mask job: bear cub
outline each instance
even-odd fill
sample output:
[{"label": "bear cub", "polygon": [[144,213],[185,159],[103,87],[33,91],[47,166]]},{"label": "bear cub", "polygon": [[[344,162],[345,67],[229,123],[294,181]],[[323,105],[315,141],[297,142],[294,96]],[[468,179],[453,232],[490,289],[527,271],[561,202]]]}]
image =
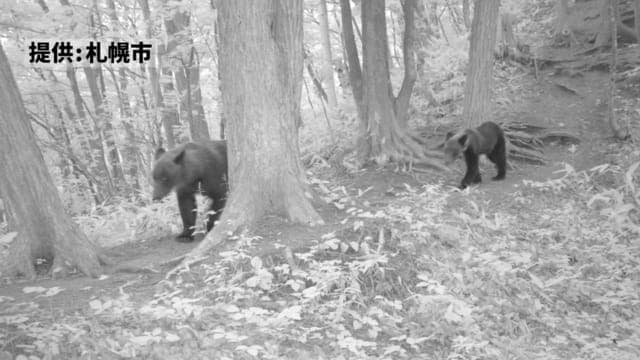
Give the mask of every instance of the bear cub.
[{"label": "bear cub", "polygon": [[216,212],[208,214],[207,231],[210,231],[225,205],[227,193],[227,148],[226,141],[208,141],[200,143],[188,143],[169,151],[160,148],[156,151],[154,168],[152,172],[153,184],[153,200],[159,200],[167,196],[174,189],[176,193],[180,212],[184,228],[182,232],[175,239],[182,242],[193,241],[193,236],[197,206],[195,195],[199,191],[211,200],[209,210]]},{"label": "bear cub", "polygon": [[506,143],[504,133],[500,126],[493,122],[488,121],[482,124],[476,128],[463,130],[454,135],[451,131],[447,134],[444,146],[444,152],[445,164],[449,165],[459,157],[462,152],[466,163],[466,173],[461,182],[460,188],[463,189],[472,184],[481,183],[481,176],[479,170],[479,156],[484,153],[492,163],[496,164],[497,174],[492,180],[501,180],[505,178],[506,174]]}]

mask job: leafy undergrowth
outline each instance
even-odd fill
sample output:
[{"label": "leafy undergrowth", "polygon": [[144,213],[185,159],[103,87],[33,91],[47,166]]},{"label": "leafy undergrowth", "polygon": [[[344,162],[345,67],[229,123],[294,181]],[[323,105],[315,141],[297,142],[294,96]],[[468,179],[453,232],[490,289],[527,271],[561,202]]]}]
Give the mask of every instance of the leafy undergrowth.
[{"label": "leafy undergrowth", "polygon": [[[0,298],[0,360],[18,354],[50,358],[272,359],[291,358],[345,359],[350,358],[516,359],[527,358],[564,359],[640,359],[640,239],[638,163],[624,171],[612,166],[600,166],[585,172],[575,172],[569,165],[558,179],[544,182],[524,182],[516,192],[489,206],[480,187],[463,194],[434,184],[416,188],[409,185],[386,195],[392,200],[377,208],[369,199],[370,191],[326,184],[317,187],[325,199],[347,215],[329,232],[304,248],[290,248],[285,244],[276,244],[276,251],[256,255],[256,249],[266,238],[239,236],[236,246],[175,279],[157,282],[151,299],[135,292],[137,287],[128,282],[109,296],[93,296],[81,310],[59,312],[35,302],[22,302],[6,296]],[[22,289],[40,297],[54,296],[65,289],[32,287]]]}]

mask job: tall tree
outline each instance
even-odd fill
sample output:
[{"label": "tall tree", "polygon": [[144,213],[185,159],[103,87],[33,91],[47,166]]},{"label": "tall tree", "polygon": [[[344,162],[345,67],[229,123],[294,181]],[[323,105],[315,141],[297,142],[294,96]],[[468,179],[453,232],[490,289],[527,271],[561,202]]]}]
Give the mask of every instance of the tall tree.
[{"label": "tall tree", "polygon": [[[108,197],[113,193],[113,182],[106,161],[106,157],[100,136],[95,125],[95,120],[92,126],[90,119],[90,115],[85,110],[85,102],[82,96],[76,74],[76,70],[71,63],[67,63],[66,70],[66,74],[73,94],[76,110],[78,123],[76,126],[76,137],[81,139],[81,145],[91,171],[101,181],[91,184],[99,188],[93,191],[96,203],[102,202],[104,198],[104,191]],[[60,0],[60,4],[71,14],[73,14],[73,8],[69,0]],[[77,23],[72,15],[70,23],[66,25],[70,31],[76,27]]]},{"label": "tall tree", "polygon": [[352,21],[352,15],[351,6],[349,0],[340,0],[341,10],[342,32],[344,44],[344,48],[348,65],[348,75],[359,119],[362,118],[362,103],[363,99],[362,76],[362,71],[358,53],[358,48],[356,44]]},{"label": "tall tree", "polygon": [[240,227],[249,226],[266,213],[280,214],[295,222],[314,224],[323,222],[308,199],[309,190],[305,184],[305,176],[299,159],[298,132],[296,124],[300,116],[300,102],[303,59],[302,48],[302,0],[247,0],[243,1],[223,0],[219,5],[218,17],[220,36],[219,61],[223,111],[227,127],[230,195],[219,222],[200,244],[185,260],[187,264],[200,257]]},{"label": "tall tree", "polygon": [[[138,177],[138,162],[140,151],[134,131],[134,127],[132,123],[132,113],[129,96],[127,91],[128,81],[127,74],[124,67],[118,68],[118,79],[112,71],[113,83],[117,93],[120,106],[120,113],[124,130],[126,134],[126,140],[123,154],[126,160],[126,164],[127,172],[133,184],[134,190],[140,190],[140,185]],[[107,9],[107,13],[111,22],[110,26],[112,31],[119,31],[121,32],[125,30],[118,18],[115,2],[114,0],[106,0]]]},{"label": "tall tree", "polygon": [[464,24],[466,29],[469,29],[471,25],[470,12],[470,1],[468,0],[463,0],[462,2],[463,14],[463,18]]},{"label": "tall tree", "polygon": [[493,68],[494,50],[497,33],[497,28],[500,0],[476,0],[474,4],[474,12],[472,24],[468,66],[467,71],[463,104],[463,118],[465,122],[465,127],[474,127],[485,121],[489,120],[491,113],[491,96],[493,77]]},{"label": "tall tree", "polygon": [[[175,138],[173,129],[173,125],[177,122],[177,112],[167,107],[165,97],[162,92],[160,84],[160,75],[158,71],[157,57],[152,57],[152,61],[148,63],[147,67],[149,72],[149,79],[154,101],[154,108],[156,112],[156,116],[160,116],[162,128],[164,130],[168,148],[171,149],[175,146]],[[139,0],[145,24],[145,35],[149,40],[155,37],[153,24],[148,0]]]},{"label": "tall tree", "polygon": [[635,0],[634,13],[634,18],[635,30],[638,44],[639,42],[640,44],[640,0]]},{"label": "tall tree", "polygon": [[[94,124],[95,131],[100,140],[100,146],[106,145],[106,156],[111,170],[109,174],[111,179],[120,187],[124,184],[125,180],[120,158],[120,154],[115,140],[116,136],[112,121],[113,117],[109,108],[106,103],[107,99],[102,65],[98,63],[94,66],[84,65],[83,68],[90,92],[94,108],[95,119]],[[99,29],[103,29],[100,13],[98,7],[97,1],[94,1],[88,16],[90,35],[92,39],[98,39]]]},{"label": "tall tree", "polygon": [[5,200],[8,211],[10,228],[18,233],[11,245],[8,261],[0,264],[0,272],[4,275],[12,275],[21,274],[31,278],[36,275],[34,264],[37,259],[44,258],[52,262],[51,270],[53,274],[61,274],[66,268],[66,263],[78,267],[84,274],[95,276],[101,272],[101,258],[95,245],[83,234],[75,223],[61,210],[63,206],[56,188],[46,167],[42,154],[38,148],[34,132],[30,125],[24,105],[7,58],[0,43],[0,80],[3,85],[0,90],[0,154],[0,198]]},{"label": "tall tree", "polygon": [[616,115],[616,87],[617,59],[618,46],[617,35],[617,25],[619,16],[618,7],[618,0],[611,0],[608,7],[608,14],[610,19],[609,23],[611,28],[611,56],[610,67],[608,112],[609,122],[615,137],[620,140],[626,140],[629,136],[628,127],[621,125]]},{"label": "tall tree", "polygon": [[326,93],[327,91],[329,105],[331,109],[335,109],[337,103],[333,69],[332,68],[332,55],[328,17],[327,5],[326,0],[320,0],[320,31],[322,40],[324,57],[323,66],[324,77],[326,81]]},{"label": "tall tree", "polygon": [[352,26],[350,5],[348,0],[341,0],[343,35],[348,58],[350,78],[354,97],[359,112],[360,122],[360,131],[358,143],[358,157],[362,165],[372,160],[378,163],[385,163],[392,160],[424,162],[439,168],[443,167],[425,159],[423,146],[412,137],[407,130],[409,101],[417,75],[414,50],[414,13],[416,9],[416,0],[405,0],[401,2],[403,11],[405,24],[403,42],[404,78],[397,97],[393,97],[389,68],[389,52],[386,23],[385,0],[365,1],[361,3],[362,28],[362,74],[360,68]]},{"label": "tall tree", "polygon": [[199,58],[190,30],[190,14],[184,1],[171,1],[163,0],[164,12],[166,16],[164,22],[168,40],[166,51],[167,65],[172,68],[179,100],[179,113],[181,122],[189,125],[190,136],[192,140],[209,140],[210,138],[207,124],[205,119],[199,80],[200,79]]}]

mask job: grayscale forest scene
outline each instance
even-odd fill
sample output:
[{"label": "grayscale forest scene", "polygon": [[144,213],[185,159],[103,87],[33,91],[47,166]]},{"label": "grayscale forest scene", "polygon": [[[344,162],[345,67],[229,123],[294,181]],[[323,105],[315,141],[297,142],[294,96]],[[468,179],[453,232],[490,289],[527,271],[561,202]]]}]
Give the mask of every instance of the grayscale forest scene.
[{"label": "grayscale forest scene", "polygon": [[640,360],[640,0],[0,0],[0,360],[107,359],[362,359]]}]

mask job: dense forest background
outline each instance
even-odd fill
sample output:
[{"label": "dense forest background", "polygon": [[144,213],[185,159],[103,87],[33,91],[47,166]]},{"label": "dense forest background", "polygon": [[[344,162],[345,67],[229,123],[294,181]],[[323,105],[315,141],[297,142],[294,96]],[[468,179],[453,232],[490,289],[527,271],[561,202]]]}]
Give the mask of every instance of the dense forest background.
[{"label": "dense forest background", "polygon": [[[52,184],[28,192],[36,199],[19,208],[0,198],[0,358],[640,358],[640,150],[636,147],[640,126],[640,0],[306,0],[297,4],[283,0],[229,7],[229,2],[184,0],[0,1],[2,164],[23,163],[23,168],[36,167],[29,156],[41,153]],[[275,155],[235,151],[233,162],[254,173],[239,171],[238,180],[252,178],[251,174],[294,173],[305,217],[268,200],[248,228],[234,227],[230,237],[211,252],[210,234],[198,244],[180,244],[172,240],[182,225],[174,197],[151,202],[152,177],[155,151],[193,141],[228,139],[233,147],[240,133],[239,119],[263,105],[264,121],[250,119],[265,137],[286,132],[287,148]],[[509,170],[505,182],[489,182],[464,191],[455,190],[465,163],[452,170],[442,165],[441,145],[448,131],[474,127],[487,119],[502,124],[509,142]],[[147,41],[155,46],[151,62],[122,66],[112,64],[37,66],[28,62],[30,42]],[[71,215],[54,229],[76,234],[53,245],[53,257],[22,240],[25,234],[37,237],[58,219],[50,213]],[[285,21],[255,29],[254,37],[231,27],[230,15],[243,10],[257,22],[269,16]],[[275,47],[294,59],[277,64],[291,71],[281,83],[268,77]],[[0,179],[4,190],[39,187],[38,182],[17,184],[4,167]],[[37,146],[13,144],[14,129],[33,130]],[[229,93],[261,94],[244,104],[246,112],[222,107],[238,99]],[[57,190],[63,209],[49,209],[47,195]],[[249,199],[267,182],[257,175],[254,188],[247,185]],[[191,271],[177,272],[175,266],[186,257]],[[250,64],[265,64],[263,74],[249,72]],[[244,218],[243,207],[232,207],[236,218]],[[251,47],[237,39],[263,39]],[[270,101],[284,99],[279,114]],[[315,227],[295,219],[314,218]],[[18,224],[33,231],[18,231],[10,226]],[[482,173],[495,171],[483,162]]]}]

